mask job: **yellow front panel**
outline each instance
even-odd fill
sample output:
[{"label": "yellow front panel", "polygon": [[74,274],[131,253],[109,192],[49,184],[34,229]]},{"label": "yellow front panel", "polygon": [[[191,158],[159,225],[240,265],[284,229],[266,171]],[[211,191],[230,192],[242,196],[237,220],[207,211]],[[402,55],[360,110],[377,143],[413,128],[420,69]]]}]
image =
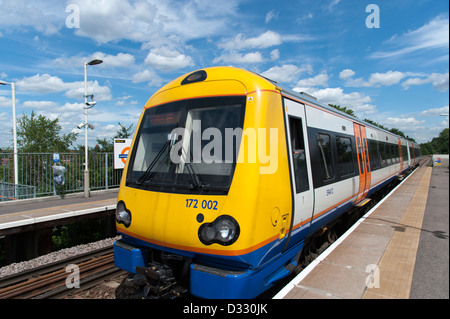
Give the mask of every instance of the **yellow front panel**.
[{"label": "yellow front panel", "polygon": [[[210,96],[239,95],[247,95],[247,102],[245,108],[244,133],[239,152],[239,159],[228,195],[189,195],[154,192],[125,187],[123,178],[118,200],[123,200],[132,214],[132,222],[130,227],[126,228],[122,225],[117,226],[119,230],[146,241],[173,248],[205,253],[224,255],[242,255],[253,251],[268,243],[276,241],[286,233],[286,225],[290,225],[291,201],[291,194],[283,113],[281,95],[272,84],[248,72],[243,72],[239,79],[215,80],[219,75],[207,69],[209,81],[179,86],[180,78],[170,83],[151,98],[145,108],[177,100]],[[204,223],[213,222],[219,215],[231,215],[240,225],[240,235],[237,241],[228,247],[217,244],[203,245],[198,238],[198,229]],[[197,218],[200,213],[204,216],[200,223]],[[231,77],[232,72],[226,68],[226,75]],[[221,71],[219,67],[213,71]]]}]

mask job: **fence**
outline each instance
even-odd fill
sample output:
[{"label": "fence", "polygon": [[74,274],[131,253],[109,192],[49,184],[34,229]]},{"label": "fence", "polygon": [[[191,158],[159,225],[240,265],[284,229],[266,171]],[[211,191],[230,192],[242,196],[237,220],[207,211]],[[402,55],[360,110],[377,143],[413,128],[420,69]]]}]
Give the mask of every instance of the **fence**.
[{"label": "fence", "polygon": [[0,183],[0,201],[6,201],[20,199],[35,198],[36,196],[36,187],[32,186],[16,184],[1,182]]},{"label": "fence", "polygon": [[[54,194],[53,169],[53,153],[18,153],[18,184],[34,187],[35,196],[45,196]],[[114,188],[119,186],[123,169],[118,170],[114,169],[114,153],[97,153],[89,152],[89,161],[90,189],[95,190]],[[60,153],[60,161],[57,165],[65,166],[64,184],[56,188],[58,194],[73,192],[83,192],[84,160],[84,153]],[[0,153],[0,183],[5,185],[14,184],[13,153]],[[14,189],[13,192],[7,194],[14,194]]]}]

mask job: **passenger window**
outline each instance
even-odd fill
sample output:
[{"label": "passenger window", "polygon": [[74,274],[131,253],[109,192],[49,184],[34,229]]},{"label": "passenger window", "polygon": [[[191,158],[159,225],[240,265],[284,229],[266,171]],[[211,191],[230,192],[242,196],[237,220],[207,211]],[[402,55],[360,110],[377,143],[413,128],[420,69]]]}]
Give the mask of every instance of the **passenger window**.
[{"label": "passenger window", "polygon": [[396,163],[396,152],[395,154],[396,145],[392,144],[390,144],[391,153],[391,157],[392,165]]},{"label": "passenger window", "polygon": [[399,153],[399,149],[398,145],[394,145],[395,149],[396,164],[397,163],[401,162],[400,161]]},{"label": "passenger window", "polygon": [[387,165],[387,157],[385,149],[385,144],[384,142],[380,142],[379,145],[379,149],[381,161],[381,167],[386,167]]},{"label": "passenger window", "polygon": [[381,167],[380,154],[379,156],[378,150],[377,141],[372,140],[370,141],[369,142],[369,149],[371,164],[372,170],[376,169]]},{"label": "passenger window", "polygon": [[331,141],[330,136],[325,134],[317,134],[317,141],[319,150],[320,158],[321,172],[323,181],[329,180],[334,178],[334,175],[332,159]]},{"label": "passenger window", "polygon": [[407,151],[407,146],[403,145],[402,146],[402,153],[403,161],[406,161],[407,159],[408,154]]},{"label": "passenger window", "polygon": [[294,169],[296,189],[296,194],[309,189],[308,177],[306,161],[306,156],[304,143],[304,139],[301,119],[294,118],[290,117],[289,120],[290,131],[292,150],[292,156]]},{"label": "passenger window", "polygon": [[339,176],[346,176],[354,174],[354,167],[352,145],[350,138],[340,137],[336,137],[337,155],[337,160],[338,166]]},{"label": "passenger window", "polygon": [[391,158],[390,151],[390,147],[388,143],[384,143],[385,154],[386,158],[386,165],[389,166],[391,165]]}]

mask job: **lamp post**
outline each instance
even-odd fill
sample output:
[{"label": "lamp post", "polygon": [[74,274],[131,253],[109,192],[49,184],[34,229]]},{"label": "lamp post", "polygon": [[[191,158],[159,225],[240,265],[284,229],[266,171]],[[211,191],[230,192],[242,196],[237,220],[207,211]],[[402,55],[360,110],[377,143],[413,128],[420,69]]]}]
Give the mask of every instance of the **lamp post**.
[{"label": "lamp post", "polygon": [[[85,133],[85,159],[84,182],[84,197],[87,198],[90,196],[89,183],[88,155],[88,140],[87,136],[88,132],[88,127],[92,129],[95,127],[87,122],[87,110],[95,105],[95,101],[88,102],[87,97],[88,99],[87,90],[87,65],[97,65],[102,63],[103,61],[99,59],[94,59],[84,63],[84,98],[85,102],[84,109],[85,121],[83,125],[78,126],[80,129],[84,125]],[[91,95],[92,100],[93,95]]]},{"label": "lamp post", "polygon": [[14,174],[14,181],[16,192],[16,199],[18,195],[17,191],[18,179],[18,162],[17,145],[17,141],[16,120],[16,114],[15,93],[15,84],[14,82],[10,82],[0,81],[0,85],[11,85],[12,95],[12,105],[13,127],[13,152]]}]

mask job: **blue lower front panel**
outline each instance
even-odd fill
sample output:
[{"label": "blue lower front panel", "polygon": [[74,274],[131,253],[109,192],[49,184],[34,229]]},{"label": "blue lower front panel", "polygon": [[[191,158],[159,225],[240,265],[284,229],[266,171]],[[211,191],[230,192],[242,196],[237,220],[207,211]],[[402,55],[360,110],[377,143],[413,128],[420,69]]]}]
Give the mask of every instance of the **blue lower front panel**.
[{"label": "blue lower front panel", "polygon": [[286,267],[289,263],[296,267],[296,260],[304,244],[299,244],[285,253],[274,258],[270,261],[258,268],[242,271],[229,271],[196,264],[191,264],[190,271],[190,293],[198,297],[217,299],[248,299],[256,297],[274,285],[279,280],[287,276],[290,272]]},{"label": "blue lower front panel", "polygon": [[131,273],[136,273],[136,266],[145,267],[147,266],[147,257],[144,249],[137,248],[126,243],[120,240],[114,243],[114,258],[115,266],[124,270]]},{"label": "blue lower front panel", "polygon": [[[285,267],[290,264],[296,267],[296,261],[303,246],[303,242],[292,247],[287,251],[274,257],[256,269],[235,270],[223,269],[217,266],[213,267],[194,263],[190,264],[190,293],[200,298],[221,299],[247,299],[256,297],[271,287],[279,280],[286,276],[291,272]],[[135,246],[122,240],[114,242],[114,257],[116,266],[131,273],[136,273],[136,266],[147,267],[147,259],[146,248]]]}]

